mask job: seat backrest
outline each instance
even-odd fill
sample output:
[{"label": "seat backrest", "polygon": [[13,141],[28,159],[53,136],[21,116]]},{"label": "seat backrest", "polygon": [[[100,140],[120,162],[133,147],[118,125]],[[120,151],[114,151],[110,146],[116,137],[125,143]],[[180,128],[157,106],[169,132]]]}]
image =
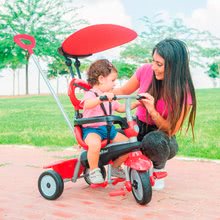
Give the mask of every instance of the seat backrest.
[{"label": "seat backrest", "polygon": [[68,94],[73,105],[75,110],[79,110],[82,109],[82,106],[80,106],[80,101],[76,96],[75,92],[76,88],[79,88],[84,90],[87,91],[91,89],[91,86],[86,82],[80,79],[74,78],[73,78],[70,83],[69,85]]},{"label": "seat backrest", "polygon": [[[77,126],[74,126],[74,131],[76,139],[79,145],[85,149],[86,150],[88,150],[88,145],[83,141],[82,136],[82,129],[79,125],[75,125]],[[104,139],[101,143],[101,148],[104,148],[107,144],[107,139]]]}]

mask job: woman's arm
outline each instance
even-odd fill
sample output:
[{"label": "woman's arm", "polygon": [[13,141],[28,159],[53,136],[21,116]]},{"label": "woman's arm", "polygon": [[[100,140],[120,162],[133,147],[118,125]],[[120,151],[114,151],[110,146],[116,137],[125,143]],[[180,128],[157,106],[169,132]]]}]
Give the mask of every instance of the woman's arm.
[{"label": "woman's arm", "polygon": [[170,130],[170,124],[168,120],[163,118],[159,113],[159,112],[156,111],[156,109],[154,109],[150,111],[148,109],[148,112],[150,115],[152,119],[157,127],[158,128],[161,130],[162,130],[168,134],[170,135],[171,131]]},{"label": "woman's arm", "polygon": [[155,108],[155,101],[153,96],[152,96],[148,93],[143,93],[139,95],[146,97],[144,98],[146,99],[141,99],[141,101],[145,107],[155,124],[158,128],[164,131],[169,134],[170,134],[170,125],[169,121],[163,118]]},{"label": "woman's arm", "polygon": [[[120,104],[120,105],[115,111],[119,112],[120,113],[126,112],[125,111],[125,104]],[[140,102],[138,101],[136,101],[132,103],[131,106],[131,110],[132,110],[138,106],[139,104],[140,106]]]},{"label": "woman's arm", "polygon": [[154,109],[153,109],[148,113],[150,114],[152,119],[155,123],[158,128],[164,131],[170,135],[168,136],[172,136],[174,135],[178,132],[181,127],[182,124],[190,110],[191,106],[192,105],[187,105],[186,112],[186,114],[184,114],[184,107],[183,107],[179,120],[177,121],[175,129],[172,132],[170,128],[170,123],[165,119]]},{"label": "woman's arm", "polygon": [[112,93],[113,92],[116,95],[127,95],[131,94],[136,91],[139,87],[140,84],[135,74],[122,86],[123,87],[113,89]]}]

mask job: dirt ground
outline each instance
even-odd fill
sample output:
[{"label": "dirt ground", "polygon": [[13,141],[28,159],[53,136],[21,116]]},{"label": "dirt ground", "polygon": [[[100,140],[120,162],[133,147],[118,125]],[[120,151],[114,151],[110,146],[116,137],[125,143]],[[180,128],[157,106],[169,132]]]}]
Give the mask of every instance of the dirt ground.
[{"label": "dirt ground", "polygon": [[[0,220],[58,220],[62,219],[93,220],[110,220],[115,219],[119,220],[154,219],[165,219],[216,220],[220,220],[220,161],[189,160],[176,157],[167,163],[168,176],[166,179],[166,186],[164,190],[160,191],[153,191],[152,201],[145,206],[138,205],[133,197],[132,193],[128,193],[124,196],[111,197],[107,194],[113,189],[113,185],[106,188],[91,189],[82,178],[75,183],[70,182],[65,183],[63,195],[54,201],[49,201],[43,198],[40,194],[37,187],[38,176],[44,171],[42,167],[47,164],[78,153],[74,148],[67,149],[63,151],[49,151],[45,148],[36,148],[29,146],[20,146],[0,145]],[[114,187],[120,189],[120,184]]]}]

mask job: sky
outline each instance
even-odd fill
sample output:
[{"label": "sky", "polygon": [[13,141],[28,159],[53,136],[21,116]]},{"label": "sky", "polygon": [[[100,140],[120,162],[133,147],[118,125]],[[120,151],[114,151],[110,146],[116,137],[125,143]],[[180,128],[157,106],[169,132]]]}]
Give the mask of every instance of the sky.
[{"label": "sky", "polygon": [[138,32],[142,23],[141,24],[140,18],[145,17],[143,16],[151,17],[159,13],[162,13],[164,19],[173,18],[179,17],[182,18],[186,25],[190,27],[194,27],[201,30],[206,30],[210,31],[214,35],[220,37],[220,27],[218,22],[220,19],[220,0],[186,0],[182,1],[174,0],[155,0],[151,1],[147,0],[83,0],[72,0],[76,5],[85,5],[80,11],[80,16],[90,21],[91,24],[100,23],[112,23],[126,26],[132,28]]},{"label": "sky", "polygon": [[[172,18],[181,17],[187,26],[194,27],[201,30],[206,30],[210,31],[214,35],[220,37],[220,28],[219,24],[220,16],[220,0],[153,0],[154,1],[146,0],[63,0],[73,6],[82,6],[79,12],[78,10],[80,18],[87,20],[92,24],[103,23],[110,23],[122,25],[132,28],[138,32],[140,30],[141,24],[140,18],[145,17],[143,16],[151,17],[159,13],[162,13],[164,19]],[[6,0],[0,0],[0,5],[5,2]],[[7,0],[10,1],[14,0]]]},{"label": "sky", "polygon": [[[155,0],[151,1],[147,0],[66,0],[69,4],[73,6],[82,6],[79,12],[79,17],[89,21],[90,25],[104,23],[109,23],[116,24],[128,27],[134,30],[139,34],[144,31],[144,23],[140,20],[145,16],[150,18],[154,16],[159,13],[161,14],[160,18],[164,20],[169,20],[173,18],[181,18],[187,27],[192,27],[201,30],[206,30],[210,31],[214,35],[220,37],[220,28],[218,22],[220,19],[220,0],[186,0],[182,1],[174,0]],[[110,50],[100,53],[94,55],[90,59],[97,59],[105,57],[110,57],[110,59],[116,59],[119,55],[120,48],[115,48]]]},{"label": "sky", "polygon": [[[68,4],[72,6],[82,7],[77,12],[79,13],[79,17],[89,21],[90,24],[107,23],[117,24],[125,26],[133,29],[138,32],[138,33],[142,31],[142,22],[139,20],[145,16],[150,18],[154,16],[159,13],[161,13],[163,19],[175,18],[179,17],[183,19],[184,22],[187,26],[196,28],[202,30],[206,30],[210,31],[214,35],[220,37],[220,27],[219,23],[220,19],[220,0],[152,0],[154,1],[146,0],[63,0]],[[5,0],[0,0],[0,8],[1,4],[5,2]]]},{"label": "sky", "polygon": [[[214,35],[220,38],[220,27],[219,23],[220,19],[220,0],[155,0],[151,1],[147,0],[64,0],[72,6],[82,6],[78,12],[80,18],[88,20],[91,25],[94,24],[107,23],[116,24],[131,28],[138,33],[142,32],[142,22],[139,20],[145,16],[150,18],[161,12],[163,19],[175,18],[180,17],[188,27],[193,27],[202,30],[208,30]],[[0,72],[0,95],[4,95],[11,94],[12,88],[12,73]],[[198,88],[207,88],[212,86],[211,80],[204,72],[204,70],[193,71],[194,85]],[[114,48],[98,55],[98,58],[102,58],[103,56],[111,60],[120,48]],[[31,83],[30,88],[36,89],[31,92],[35,94],[37,90],[36,79],[30,79]],[[20,73],[16,80],[17,81],[24,82],[24,76]],[[37,70],[32,75],[37,77],[38,72]],[[0,0],[0,5],[6,0]],[[42,89],[43,92],[47,91]],[[21,84],[20,87],[24,87]],[[18,91],[17,87],[16,91]]]}]

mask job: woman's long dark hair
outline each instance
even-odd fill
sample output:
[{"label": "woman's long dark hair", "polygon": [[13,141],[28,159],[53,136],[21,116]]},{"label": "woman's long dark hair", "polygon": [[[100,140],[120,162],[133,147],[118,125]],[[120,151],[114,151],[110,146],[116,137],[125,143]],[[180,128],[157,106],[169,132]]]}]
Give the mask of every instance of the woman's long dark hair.
[{"label": "woman's long dark hair", "polygon": [[[157,44],[152,51],[152,56],[156,51],[165,61],[164,80],[157,80],[154,74],[152,83],[148,91],[155,99],[155,104],[159,98],[163,98],[168,109],[168,119],[170,126],[171,133],[173,132],[179,119],[181,115],[182,110],[184,109],[184,120],[186,116],[187,99],[187,95],[191,94],[192,100],[192,106],[190,111],[187,130],[191,125],[193,135],[194,137],[194,127],[196,112],[196,100],[195,91],[192,80],[189,67],[189,60],[187,48],[185,43],[177,39],[165,39]],[[183,120],[180,127],[182,127]]]}]

